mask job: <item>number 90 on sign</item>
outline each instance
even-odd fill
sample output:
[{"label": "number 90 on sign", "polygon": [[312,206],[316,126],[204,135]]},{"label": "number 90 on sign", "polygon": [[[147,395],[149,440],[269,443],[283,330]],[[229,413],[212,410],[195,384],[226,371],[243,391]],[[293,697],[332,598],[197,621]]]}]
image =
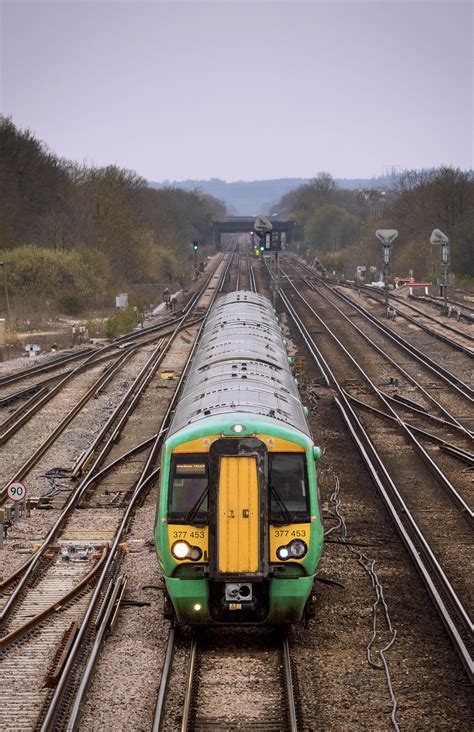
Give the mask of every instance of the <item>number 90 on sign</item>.
[{"label": "number 90 on sign", "polygon": [[26,487],[22,483],[18,482],[13,482],[8,486],[7,490],[7,494],[9,499],[15,502],[23,501],[26,497],[28,492]]}]

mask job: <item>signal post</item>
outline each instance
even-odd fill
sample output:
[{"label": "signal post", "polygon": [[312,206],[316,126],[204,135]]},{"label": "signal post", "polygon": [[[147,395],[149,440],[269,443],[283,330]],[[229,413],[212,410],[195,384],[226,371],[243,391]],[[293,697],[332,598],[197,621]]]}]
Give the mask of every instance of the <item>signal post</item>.
[{"label": "signal post", "polygon": [[272,292],[272,300],[274,309],[276,309],[277,300],[279,288],[279,253],[281,250],[281,231],[273,231],[273,227],[269,219],[263,216],[258,216],[255,221],[254,230],[257,235],[260,239],[260,243],[259,248],[261,253],[270,252],[274,254],[273,260],[274,266],[274,276]]}]

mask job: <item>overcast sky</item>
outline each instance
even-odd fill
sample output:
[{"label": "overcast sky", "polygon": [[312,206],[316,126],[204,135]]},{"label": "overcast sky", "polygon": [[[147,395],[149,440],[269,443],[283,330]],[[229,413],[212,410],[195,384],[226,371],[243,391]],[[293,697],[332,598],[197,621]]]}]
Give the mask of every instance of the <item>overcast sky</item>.
[{"label": "overcast sky", "polygon": [[22,127],[28,127],[61,156],[98,165],[113,163],[134,169],[149,180],[221,177],[226,180],[310,176],[323,169],[338,177],[367,177],[393,166],[413,168],[451,164],[465,168],[473,168],[473,2],[397,0],[321,2],[317,0],[164,1],[62,0],[57,2],[1,0],[1,110]]}]

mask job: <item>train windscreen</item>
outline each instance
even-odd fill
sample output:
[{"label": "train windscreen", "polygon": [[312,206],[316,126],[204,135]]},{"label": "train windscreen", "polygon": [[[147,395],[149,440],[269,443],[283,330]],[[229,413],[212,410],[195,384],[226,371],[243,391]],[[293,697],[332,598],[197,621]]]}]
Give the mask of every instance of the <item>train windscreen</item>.
[{"label": "train windscreen", "polygon": [[207,520],[208,512],[208,457],[201,455],[195,455],[190,457],[181,456],[172,458],[171,473],[171,480],[169,489],[168,520],[191,522],[196,520],[199,522]]},{"label": "train windscreen", "polygon": [[290,453],[274,453],[269,455],[269,506],[270,522],[277,523],[285,523],[301,521],[309,521],[309,505],[305,455]]}]

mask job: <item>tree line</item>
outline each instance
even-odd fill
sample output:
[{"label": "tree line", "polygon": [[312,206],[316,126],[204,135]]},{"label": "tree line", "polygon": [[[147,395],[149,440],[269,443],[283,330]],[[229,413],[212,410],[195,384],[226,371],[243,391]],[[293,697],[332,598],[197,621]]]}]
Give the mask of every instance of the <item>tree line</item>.
[{"label": "tree line", "polygon": [[148,187],[147,181],[135,172],[113,165],[98,167],[78,164],[58,157],[29,130],[20,130],[9,117],[0,116],[0,258],[8,269],[8,281],[12,294],[31,294],[56,298],[59,307],[76,300],[78,304],[100,304],[119,288],[131,283],[171,282],[180,278],[192,256],[191,243],[195,238],[204,243],[211,241],[212,219],[225,214],[225,204],[212,197],[199,192],[168,188],[157,190]]},{"label": "tree line", "polygon": [[398,230],[399,236],[394,245],[392,270],[401,276],[413,268],[417,278],[433,277],[440,272],[440,251],[428,242],[433,228],[440,228],[451,240],[452,269],[460,279],[474,277],[474,172],[446,166],[429,170],[407,171],[400,175],[394,187],[383,192],[346,190],[337,188],[331,175],[323,171],[308,183],[283,196],[272,212],[294,216],[302,232],[302,238],[311,255],[320,257],[327,266],[353,277],[357,265],[375,265],[380,269],[381,247],[375,237],[376,229],[393,228]]}]

